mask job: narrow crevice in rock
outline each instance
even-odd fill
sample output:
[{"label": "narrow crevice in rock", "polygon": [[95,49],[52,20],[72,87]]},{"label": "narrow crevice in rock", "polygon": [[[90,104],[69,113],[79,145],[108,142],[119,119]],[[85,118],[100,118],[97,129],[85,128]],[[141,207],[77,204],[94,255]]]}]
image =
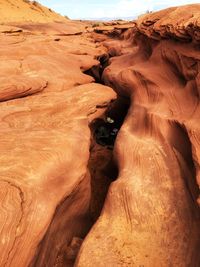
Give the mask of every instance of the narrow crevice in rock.
[{"label": "narrow crevice in rock", "polygon": [[91,177],[91,199],[90,208],[92,219],[95,222],[99,216],[103,207],[104,203],[110,184],[117,178],[118,174],[118,169],[117,164],[114,159],[113,152],[114,144],[118,133],[122,125],[129,108],[130,102],[128,98],[119,97],[109,105],[103,116],[92,121],[90,125],[91,133],[91,138],[90,157],[88,165]]},{"label": "narrow crevice in rock", "polygon": [[[89,157],[88,167],[91,177],[91,198],[90,207],[91,217],[94,223],[99,217],[105,201],[110,184],[118,177],[118,168],[117,164],[114,159],[113,150],[116,138],[119,131],[128,112],[130,105],[130,99],[125,97],[118,96],[116,100],[112,101],[108,106],[104,114],[100,117],[93,120],[89,125],[91,132],[90,159]],[[95,66],[85,72],[85,74],[89,75],[95,78],[96,83],[104,84],[102,77],[103,72],[105,68],[109,65],[109,54],[103,54],[97,58],[100,62],[98,66]],[[98,106],[95,108],[103,108]]]},{"label": "narrow crevice in rock", "polygon": [[[37,249],[35,256],[32,261],[29,267],[61,267],[66,266],[70,267],[74,265],[74,262],[80,247],[82,241],[88,232],[92,225],[89,211],[90,195],[90,176],[88,172],[84,177],[82,177],[81,181],[71,193],[58,205],[52,218],[51,223],[48,228],[45,235],[41,241]],[[74,208],[75,206],[79,207],[78,210]]]},{"label": "narrow crevice in rock", "polygon": [[[89,125],[91,132],[90,156],[88,164],[88,173],[82,178],[80,183],[76,187],[58,206],[53,216],[51,223],[48,228],[45,235],[38,246],[37,251],[29,267],[61,267],[66,266],[70,267],[74,266],[75,261],[83,241],[100,215],[110,184],[118,177],[118,168],[113,156],[113,150],[114,144],[117,134],[114,138],[111,136],[112,128],[116,128],[119,131],[129,108],[130,103],[129,99],[118,97],[117,99],[108,104],[107,109],[101,117],[94,120]],[[112,144],[98,144],[98,137],[96,133],[99,127],[111,127],[107,139],[112,138],[114,139]],[[78,206],[78,211],[73,207]]]},{"label": "narrow crevice in rock", "polygon": [[[113,155],[113,151],[115,140],[130,107],[130,100],[124,97],[120,97],[104,105],[98,105],[94,108],[105,110],[104,114],[100,117],[93,120],[89,125],[91,132],[90,157],[88,163],[88,173],[82,178],[80,183],[76,187],[57,207],[45,235],[38,246],[36,253],[28,267],[62,267],[64,266],[73,267],[83,240],[89,232],[100,215],[110,184],[118,177],[118,168]],[[103,83],[101,78],[103,71],[108,64],[109,58],[108,54],[104,54],[98,57],[99,65],[91,68],[84,73],[95,78],[96,83]],[[108,135],[103,137],[100,133],[100,127]],[[79,206],[78,211],[73,207]]]},{"label": "narrow crevice in rock", "polygon": [[[117,179],[118,175],[118,167],[114,157],[113,151],[116,139],[121,127],[128,112],[130,105],[130,99],[125,97],[118,96],[116,100],[112,100],[110,103],[105,106],[96,106],[97,109],[102,108],[106,109],[104,113],[101,117],[94,119],[89,125],[91,133],[90,155],[88,163],[88,169],[90,173],[91,180],[90,184],[91,188],[90,211],[91,225],[88,234],[100,215],[103,208],[106,197],[111,183]],[[93,67],[89,70],[84,73],[95,78],[95,82],[103,84],[102,75],[104,70],[109,64],[109,54],[103,54],[97,58],[100,62],[98,66]]]},{"label": "narrow crevice in rock", "polygon": [[99,62],[99,65],[96,65],[89,69],[90,70],[84,71],[84,74],[91,76],[94,78],[96,83],[102,83],[100,84],[104,83],[102,81],[102,74],[105,68],[108,66],[109,62],[109,55],[105,53],[106,54],[101,55],[96,58]]}]

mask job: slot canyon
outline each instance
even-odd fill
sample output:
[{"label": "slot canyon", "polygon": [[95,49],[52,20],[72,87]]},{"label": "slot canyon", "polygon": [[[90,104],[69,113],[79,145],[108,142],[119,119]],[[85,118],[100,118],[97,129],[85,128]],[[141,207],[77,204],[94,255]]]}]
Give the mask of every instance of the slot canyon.
[{"label": "slot canyon", "polygon": [[136,20],[127,22],[123,21],[102,22],[98,25],[91,21],[75,21],[64,18],[36,3],[20,0],[11,0],[13,11],[17,2],[25,11],[28,6],[32,21],[14,22],[3,16],[4,22],[0,24],[0,67],[1,73],[0,82],[0,204],[0,267],[115,267],[119,266],[152,267],[200,267],[200,82],[200,4],[174,7],[143,15]]}]

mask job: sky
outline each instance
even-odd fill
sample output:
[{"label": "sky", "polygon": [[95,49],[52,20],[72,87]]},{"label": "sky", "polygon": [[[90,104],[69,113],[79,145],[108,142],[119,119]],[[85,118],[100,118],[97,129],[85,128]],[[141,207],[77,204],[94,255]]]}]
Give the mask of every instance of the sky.
[{"label": "sky", "polygon": [[50,8],[63,15],[67,15],[70,19],[84,19],[91,18],[89,19],[108,18],[118,18],[135,17],[146,12],[147,10],[154,11],[158,10],[172,6],[185,5],[185,4],[200,3],[200,0],[139,0],[100,0],[98,1],[88,0],[37,0],[42,4]]}]

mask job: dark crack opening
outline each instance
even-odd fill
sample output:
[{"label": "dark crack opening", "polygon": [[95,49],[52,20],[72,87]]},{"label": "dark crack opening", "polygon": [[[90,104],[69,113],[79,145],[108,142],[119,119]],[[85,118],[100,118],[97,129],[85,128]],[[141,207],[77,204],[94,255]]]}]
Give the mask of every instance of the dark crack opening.
[{"label": "dark crack opening", "polygon": [[91,68],[88,70],[84,71],[84,74],[91,76],[94,78],[96,83],[98,83],[102,84],[102,76],[104,69],[108,66],[109,62],[109,56],[108,54],[104,54],[102,55],[101,55],[96,58],[99,62],[99,65],[96,65]]},{"label": "dark crack opening", "polygon": [[127,98],[119,97],[114,101],[112,101],[105,112],[103,116],[92,121],[90,125],[91,132],[91,136],[90,157],[88,165],[91,177],[91,197],[90,208],[92,219],[95,222],[99,216],[103,207],[106,196],[110,185],[118,176],[118,168],[116,163],[114,159],[113,152],[114,145],[119,131],[127,114],[130,104],[130,100]]},{"label": "dark crack opening", "polygon": [[[100,215],[111,183],[118,178],[118,167],[114,159],[113,150],[116,139],[130,106],[130,99],[123,97],[119,97],[115,100],[102,106],[96,106],[96,109],[101,108],[105,110],[104,114],[100,117],[92,121],[89,126],[91,131],[90,155],[88,163],[88,172],[82,181],[72,193],[63,200],[57,208],[50,224],[36,251],[35,255],[28,267],[61,267],[66,266],[70,267],[74,266],[79,250],[84,239],[89,232]],[[93,67],[84,73],[90,75],[95,79],[96,83],[102,83],[102,75],[103,71],[108,64],[109,56],[105,54],[98,57],[99,65]],[[77,206],[83,205],[83,211],[74,209],[77,204]]]}]

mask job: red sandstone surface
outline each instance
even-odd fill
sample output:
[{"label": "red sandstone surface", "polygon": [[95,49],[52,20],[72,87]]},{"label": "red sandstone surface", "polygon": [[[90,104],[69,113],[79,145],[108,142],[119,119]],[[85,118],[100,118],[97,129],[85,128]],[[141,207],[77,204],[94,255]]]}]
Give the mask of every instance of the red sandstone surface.
[{"label": "red sandstone surface", "polygon": [[[200,108],[199,104],[200,90],[200,58],[199,47],[200,4],[176,8],[172,8],[140,17],[137,22],[95,25],[91,22],[82,22],[51,18],[45,15],[43,21],[40,15],[35,19],[28,21],[24,18],[4,20],[4,25],[0,25],[0,175],[0,204],[0,266],[13,267],[58,267],[71,266],[84,267],[95,266],[196,267],[200,267],[200,213],[198,202],[200,179]],[[120,129],[113,149],[99,145],[93,136],[98,119],[104,118],[107,114],[120,123]],[[22,4],[23,9],[32,4],[26,1],[13,1],[0,1],[0,4],[10,2]]]},{"label": "red sandstone surface", "polygon": [[66,21],[66,18],[65,18],[46,7],[40,4],[39,2],[30,0],[0,0],[0,23],[17,22],[27,21],[34,22],[42,22],[61,21]]}]

